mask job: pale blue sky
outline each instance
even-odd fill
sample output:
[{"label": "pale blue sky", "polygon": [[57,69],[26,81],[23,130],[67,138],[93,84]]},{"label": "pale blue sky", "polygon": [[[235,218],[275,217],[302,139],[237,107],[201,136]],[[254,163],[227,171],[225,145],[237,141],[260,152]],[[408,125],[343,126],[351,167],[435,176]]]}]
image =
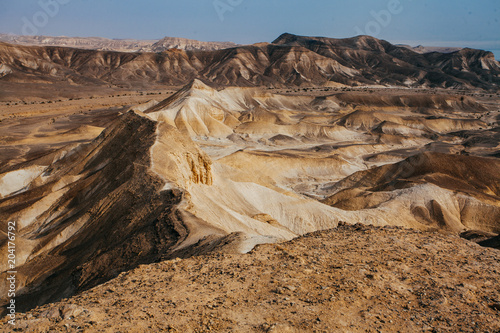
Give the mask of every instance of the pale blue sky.
[{"label": "pale blue sky", "polygon": [[412,44],[467,46],[492,50],[500,48],[500,0],[295,0],[99,0],[0,0],[0,33],[78,36],[99,36],[113,38],[157,39],[167,36],[183,37],[207,41],[233,41],[239,43],[270,42],[284,32],[288,32],[302,35],[325,36],[338,38],[355,36],[360,32],[393,42],[406,42]]}]

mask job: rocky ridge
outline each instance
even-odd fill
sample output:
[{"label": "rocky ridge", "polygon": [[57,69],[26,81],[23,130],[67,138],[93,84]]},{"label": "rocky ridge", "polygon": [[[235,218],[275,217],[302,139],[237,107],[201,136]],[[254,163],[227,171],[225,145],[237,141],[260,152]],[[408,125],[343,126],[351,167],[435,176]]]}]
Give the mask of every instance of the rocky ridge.
[{"label": "rocky ridge", "polygon": [[448,88],[474,88],[497,91],[500,84],[500,66],[491,52],[469,49],[464,49],[451,53],[432,53],[420,54],[406,48],[393,45],[385,41],[366,36],[343,39],[298,36],[289,34],[284,34],[273,42],[234,47],[212,51],[190,51],[171,49],[156,53],[130,53],[76,49],[72,48],[23,46],[0,43],[0,67],[3,74],[0,80],[7,82],[44,82],[48,83],[65,82],[83,85],[99,85],[123,87],[146,87],[156,85],[184,85],[196,78],[222,86],[264,86],[271,87],[344,85],[351,86],[386,86]]}]

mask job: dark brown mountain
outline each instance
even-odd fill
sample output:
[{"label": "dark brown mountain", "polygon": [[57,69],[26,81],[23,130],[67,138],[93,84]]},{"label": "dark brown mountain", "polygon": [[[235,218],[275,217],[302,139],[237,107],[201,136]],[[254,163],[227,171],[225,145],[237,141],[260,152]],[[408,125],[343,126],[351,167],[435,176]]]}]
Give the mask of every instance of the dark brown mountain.
[{"label": "dark brown mountain", "polygon": [[336,60],[342,65],[358,69],[364,78],[383,84],[400,85],[412,80],[414,86],[449,87],[455,87],[471,85],[477,87],[486,88],[491,85],[499,86],[500,82],[497,75],[500,70],[500,66],[491,52],[466,48],[456,52],[448,53],[435,52],[420,54],[406,48],[393,45],[386,41],[367,36],[361,36],[345,39],[336,39],[320,37],[305,37],[288,34],[283,34],[272,43],[276,45],[301,46],[326,57]]},{"label": "dark brown mountain", "polygon": [[38,47],[22,46],[0,43],[0,80],[14,82],[67,82],[81,84],[139,87],[155,85],[183,85],[196,77],[220,85],[253,86],[321,86],[336,83],[355,86],[364,85],[458,88],[478,88],[497,91],[500,85],[500,66],[491,52],[469,49],[451,53],[432,53],[420,54],[406,48],[393,45],[385,41],[366,36],[343,39],[308,37],[284,34],[271,44],[264,43],[213,51],[186,51],[173,49],[156,53],[126,53],[55,47]]}]

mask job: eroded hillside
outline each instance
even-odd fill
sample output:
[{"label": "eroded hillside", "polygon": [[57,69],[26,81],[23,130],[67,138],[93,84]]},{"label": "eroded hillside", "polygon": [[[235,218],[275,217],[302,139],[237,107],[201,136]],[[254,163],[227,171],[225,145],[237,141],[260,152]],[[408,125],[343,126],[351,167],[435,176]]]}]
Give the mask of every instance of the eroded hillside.
[{"label": "eroded hillside", "polygon": [[[6,136],[2,139],[27,157],[33,149],[38,154],[18,164],[2,161],[0,173],[0,216],[2,223],[17,222],[19,301],[19,311],[79,293],[140,265],[178,257],[184,258],[213,251],[248,252],[257,244],[282,242],[310,232],[334,228],[341,222],[406,227],[424,231],[438,231],[493,243],[500,232],[498,101],[485,97],[481,100],[455,94],[402,90],[355,91],[326,94],[280,94],[257,88],[229,88],[218,90],[195,80],[161,102],[152,101],[110,118],[104,130],[77,122],[69,132],[82,136],[80,143],[68,138],[71,145],[61,148],[60,138],[51,148],[50,137],[40,136],[39,148],[35,136],[27,144],[21,136]],[[1,128],[19,130],[18,121],[6,121]],[[7,245],[4,233],[1,244],[3,257]]]},{"label": "eroded hillside", "polygon": [[230,47],[225,49],[208,51],[192,50],[187,51],[176,48],[165,49],[162,45],[175,46],[177,42],[166,39],[155,44],[152,52],[135,53],[88,50],[50,46],[22,46],[0,42],[0,81],[15,83],[63,83],[109,87],[145,87],[171,85],[184,85],[196,77],[221,86],[256,86],[279,87],[302,86],[336,86],[340,85],[355,86],[388,86],[437,88],[476,88],[485,90],[498,91],[500,84],[500,66],[491,52],[471,49],[464,49],[450,53],[419,53],[402,46],[396,46],[382,40],[367,36],[344,39],[306,37],[284,34],[272,43],[260,43],[252,45]]}]

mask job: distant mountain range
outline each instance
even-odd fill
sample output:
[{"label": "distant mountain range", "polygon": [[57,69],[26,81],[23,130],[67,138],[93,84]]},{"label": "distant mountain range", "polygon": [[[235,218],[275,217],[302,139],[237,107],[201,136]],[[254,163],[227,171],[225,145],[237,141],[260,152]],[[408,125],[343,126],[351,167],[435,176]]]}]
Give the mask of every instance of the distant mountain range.
[{"label": "distant mountain range", "polygon": [[166,37],[160,40],[113,39],[97,37],[69,37],[61,36],[57,37],[43,36],[23,36],[8,34],[0,34],[0,41],[14,44],[30,46],[54,46],[106,51],[129,52],[160,52],[168,49],[175,48],[185,50],[217,50],[237,46],[237,44],[230,42],[206,42],[182,38],[170,37]]},{"label": "distant mountain range", "polygon": [[[142,87],[154,85],[182,85],[196,78],[222,86],[267,86],[271,87],[344,85],[351,86],[391,86],[457,88],[477,88],[497,91],[500,86],[500,65],[491,52],[466,48],[449,53],[432,52],[423,53],[368,36],[361,36],[344,39],[299,36],[290,34],[283,34],[273,42],[225,48],[217,50],[203,49],[203,42],[190,41],[179,39],[164,39],[152,44],[148,52],[120,52],[49,46],[25,46],[0,43],[0,80],[14,82],[69,82],[73,84],[100,85],[127,87]],[[144,48],[137,43],[137,48]]]},{"label": "distant mountain range", "polygon": [[[224,49],[238,46],[240,45],[232,42],[206,42],[184,38],[172,37],[165,37],[159,40],[116,39],[111,39],[99,37],[73,37],[59,36],[55,37],[51,36],[25,36],[9,34],[0,34],[0,41],[14,44],[30,46],[52,46],[69,47],[105,51],[130,52],[160,52],[174,48],[184,50],[203,50],[207,51]],[[396,46],[405,47],[421,54],[434,52],[447,53],[451,53],[463,49],[458,47],[445,47],[425,46],[419,45],[414,47],[406,44],[396,44]]]}]

